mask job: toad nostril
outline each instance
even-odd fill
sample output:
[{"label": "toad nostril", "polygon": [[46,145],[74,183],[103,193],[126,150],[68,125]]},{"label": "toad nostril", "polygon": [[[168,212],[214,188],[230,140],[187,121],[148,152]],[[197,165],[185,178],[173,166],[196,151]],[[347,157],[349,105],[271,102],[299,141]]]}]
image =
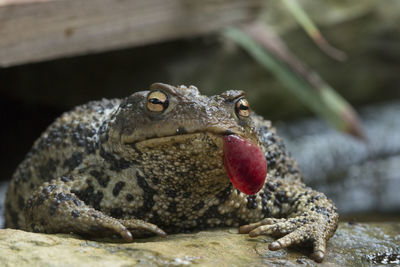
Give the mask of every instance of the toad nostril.
[{"label": "toad nostril", "polygon": [[180,126],[176,129],[176,133],[179,134],[186,134],[187,132],[185,128],[181,126]]}]

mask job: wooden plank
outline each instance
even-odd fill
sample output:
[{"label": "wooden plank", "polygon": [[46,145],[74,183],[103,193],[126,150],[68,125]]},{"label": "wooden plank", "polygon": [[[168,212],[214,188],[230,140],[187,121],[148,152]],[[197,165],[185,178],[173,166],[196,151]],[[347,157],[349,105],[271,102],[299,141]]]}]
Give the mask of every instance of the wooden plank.
[{"label": "wooden plank", "polygon": [[2,6],[11,5],[15,5],[27,3],[31,3],[46,2],[50,0],[0,0],[0,7]]},{"label": "wooden plank", "polygon": [[206,33],[217,30],[226,26],[252,20],[258,12],[264,1],[259,0],[99,0],[0,0],[0,66],[8,66],[57,58],[135,46]]}]

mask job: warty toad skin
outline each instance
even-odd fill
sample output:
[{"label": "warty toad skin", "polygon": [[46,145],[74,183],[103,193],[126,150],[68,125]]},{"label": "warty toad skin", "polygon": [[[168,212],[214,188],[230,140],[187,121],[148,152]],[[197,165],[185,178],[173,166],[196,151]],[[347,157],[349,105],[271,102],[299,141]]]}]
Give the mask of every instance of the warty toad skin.
[{"label": "warty toad skin", "polygon": [[[52,233],[68,233],[72,232],[86,236],[110,236],[117,235],[130,242],[135,237],[150,233],[161,235],[222,226],[240,226],[239,233],[247,233],[251,236],[272,235],[281,237],[269,245],[270,250],[278,250],[294,244],[312,243],[313,247],[312,257],[319,263],[324,259],[327,240],[335,233],[338,222],[338,215],[334,204],[324,195],[304,185],[296,163],[289,155],[271,123],[250,111],[242,91],[228,91],[220,95],[209,97],[200,95],[196,87],[174,86],[159,83],[152,85],[149,91],[137,92],[122,100],[106,100],[90,102],[62,115],[40,137],[15,172],[9,187],[6,202],[6,226],[35,232]],[[234,135],[257,145],[265,156],[268,168],[267,176],[260,190],[254,195],[246,195],[232,185],[224,165],[223,136]]]}]

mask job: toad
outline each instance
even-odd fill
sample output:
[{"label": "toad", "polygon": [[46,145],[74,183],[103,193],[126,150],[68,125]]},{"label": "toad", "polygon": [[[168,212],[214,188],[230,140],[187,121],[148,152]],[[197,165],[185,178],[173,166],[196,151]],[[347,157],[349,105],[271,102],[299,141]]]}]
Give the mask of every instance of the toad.
[{"label": "toad", "polygon": [[243,92],[233,90],[211,97],[201,95],[196,87],[174,86],[156,83],[147,91],[137,92],[122,100],[106,100],[90,102],[62,115],[41,135],[14,174],[9,187],[6,202],[6,226],[35,232],[50,233],[75,233],[86,236],[117,236],[129,242],[140,236],[151,234],[161,235],[223,226],[240,227],[238,231],[253,237],[263,235],[280,236],[277,240],[268,245],[270,250],[278,250],[296,244],[309,243],[313,245],[313,259],[321,263],[325,254],[327,241],[335,232],[338,222],[338,213],[333,203],[323,194],[308,187],[302,182],[298,166],[288,153],[281,139],[269,122],[251,111]]}]

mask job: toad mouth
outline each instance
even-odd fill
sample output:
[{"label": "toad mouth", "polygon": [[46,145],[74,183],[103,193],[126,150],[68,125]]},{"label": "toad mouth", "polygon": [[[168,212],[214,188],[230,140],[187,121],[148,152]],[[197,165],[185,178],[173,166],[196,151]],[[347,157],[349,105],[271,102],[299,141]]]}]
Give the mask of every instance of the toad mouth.
[{"label": "toad mouth", "polygon": [[207,132],[183,134],[172,136],[162,137],[158,137],[131,144],[137,147],[144,147],[148,148],[155,147],[169,143],[176,143],[183,139],[196,137],[201,138],[201,134],[208,134],[216,138],[221,138],[223,142],[223,160],[224,166],[230,180],[235,188],[248,195],[254,195],[263,187],[267,173],[267,164],[264,153],[258,145],[249,140],[231,132],[226,131],[221,134],[216,134],[211,132]]}]

